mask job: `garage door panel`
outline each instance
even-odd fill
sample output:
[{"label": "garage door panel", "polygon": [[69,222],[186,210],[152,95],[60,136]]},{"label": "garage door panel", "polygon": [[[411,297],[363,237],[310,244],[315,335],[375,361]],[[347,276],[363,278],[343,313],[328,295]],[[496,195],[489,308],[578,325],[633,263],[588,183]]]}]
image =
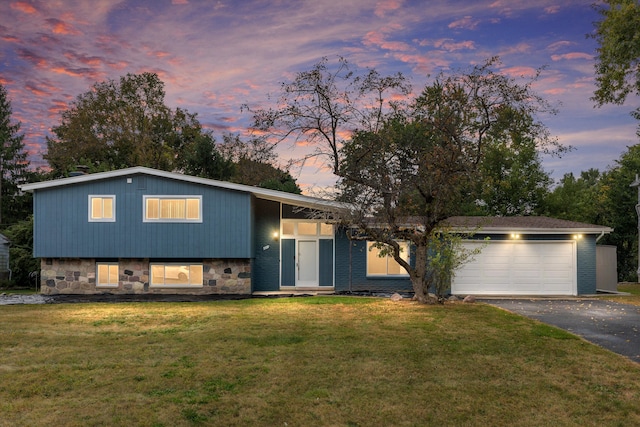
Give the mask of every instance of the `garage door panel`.
[{"label": "garage door panel", "polygon": [[576,293],[576,272],[575,247],[573,242],[524,242],[495,242],[486,243],[469,242],[464,245],[469,251],[483,245],[482,252],[475,256],[473,260],[461,267],[456,273],[452,286],[452,294],[498,295],[572,295]]}]

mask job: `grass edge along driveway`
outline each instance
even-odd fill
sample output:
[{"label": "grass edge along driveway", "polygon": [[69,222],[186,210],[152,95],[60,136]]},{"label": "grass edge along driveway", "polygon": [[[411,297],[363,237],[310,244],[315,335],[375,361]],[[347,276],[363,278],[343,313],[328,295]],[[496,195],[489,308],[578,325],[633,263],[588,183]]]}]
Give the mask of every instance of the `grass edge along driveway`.
[{"label": "grass edge along driveway", "polygon": [[640,366],[561,330],[482,304],[453,303],[442,306],[426,306],[407,301],[396,303],[386,299],[338,297],[315,297],[184,303],[69,304],[0,307],[0,425],[27,426],[141,425],[146,426],[201,425],[259,425],[270,426],[335,425],[355,426],[388,425],[640,425]]}]

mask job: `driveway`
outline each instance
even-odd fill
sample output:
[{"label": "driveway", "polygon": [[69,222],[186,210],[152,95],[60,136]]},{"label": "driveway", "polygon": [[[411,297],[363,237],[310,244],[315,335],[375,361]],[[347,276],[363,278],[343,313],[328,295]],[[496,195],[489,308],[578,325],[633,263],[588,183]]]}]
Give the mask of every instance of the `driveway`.
[{"label": "driveway", "polygon": [[627,357],[636,362],[640,362],[640,306],[595,299],[575,299],[570,300],[544,299],[482,299],[481,301],[536,320],[564,329],[604,348]]}]

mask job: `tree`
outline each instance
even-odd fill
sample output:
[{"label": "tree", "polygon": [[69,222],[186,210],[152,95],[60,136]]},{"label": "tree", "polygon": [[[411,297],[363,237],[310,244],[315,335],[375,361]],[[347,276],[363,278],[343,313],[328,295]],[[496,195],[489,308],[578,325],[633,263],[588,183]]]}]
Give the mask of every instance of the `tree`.
[{"label": "tree", "polygon": [[117,81],[111,80],[96,84],[87,92],[78,96],[63,113],[60,125],[52,127],[54,138],[47,137],[48,152],[44,157],[58,176],[64,176],[82,161],[89,161],[88,167],[110,170],[133,166],[145,166],[166,170],[175,170],[175,162],[185,145],[201,136],[202,128],[195,115],[179,108],[174,111],[164,104],[164,84],[155,73],[128,74]]},{"label": "tree", "polygon": [[27,153],[24,148],[24,135],[20,133],[21,122],[11,123],[12,110],[6,89],[0,83],[0,224],[7,225],[22,219],[31,212],[31,197],[20,192],[17,185],[29,179],[29,163],[27,159]]},{"label": "tree", "polygon": [[234,169],[230,181],[242,184],[255,186],[298,194],[302,193],[295,180],[288,171],[276,166],[277,157],[274,145],[269,143],[263,138],[253,138],[244,142],[238,135],[226,134],[223,138],[223,143],[219,148],[224,158],[234,162]]},{"label": "tree", "polygon": [[544,213],[553,217],[587,223],[599,224],[603,222],[602,212],[603,202],[601,189],[602,187],[601,183],[603,176],[598,169],[592,168],[586,171],[582,171],[578,179],[571,173],[565,174],[556,187],[546,197],[544,203]]},{"label": "tree", "polygon": [[40,270],[40,266],[39,259],[33,258],[33,215],[29,215],[27,218],[15,223],[3,231],[11,243],[10,248],[10,267],[12,274],[11,283],[16,287],[24,287],[29,284],[35,282],[31,274]]},{"label": "tree", "polygon": [[[427,86],[407,110],[398,110],[377,129],[358,131],[343,147],[340,153],[342,160],[338,171],[340,176],[339,189],[342,201],[348,202],[352,208],[338,213],[343,221],[359,229],[359,235],[384,247],[409,274],[416,297],[421,302],[429,302],[428,291],[434,287],[436,278],[429,268],[434,235],[444,227],[446,219],[461,213],[465,201],[479,197],[477,183],[482,177],[482,166],[491,150],[501,146],[517,146],[523,141],[534,143],[536,148],[560,153],[563,149],[549,134],[543,124],[535,119],[537,113],[553,111],[546,102],[531,90],[531,82],[522,85],[492,69],[498,62],[497,58],[493,58],[469,71],[446,76],[442,74]],[[409,241],[415,249],[415,265],[404,260],[398,241]]]},{"label": "tree", "polygon": [[386,97],[395,94],[407,95],[411,89],[405,78],[399,73],[392,76],[381,76],[376,70],[370,70],[364,75],[357,74],[347,60],[340,57],[334,67],[326,57],[313,66],[311,70],[298,73],[292,82],[282,83],[281,94],[277,102],[278,108],[252,110],[249,106],[244,107],[253,113],[255,127],[261,131],[275,135],[280,142],[290,137],[297,141],[304,139],[315,146],[315,151],[308,156],[323,157],[331,167],[337,175],[340,163],[340,150],[344,138],[349,138],[352,132],[357,129],[375,132],[381,124],[386,112],[394,106]]},{"label": "tree", "polygon": [[[622,105],[630,94],[640,95],[640,3],[636,0],[605,0],[596,7],[603,19],[595,23],[595,32],[593,36],[598,43],[596,62],[596,90],[593,98],[599,107],[605,104],[617,104]],[[640,107],[631,114],[640,121]]]},{"label": "tree", "polygon": [[[512,121],[506,120],[507,128],[493,131],[485,153],[479,169],[479,178],[476,183],[477,187],[473,192],[474,198],[467,201],[468,208],[464,213],[472,215],[497,215],[501,216],[520,215],[530,215],[538,213],[542,207],[552,181],[548,173],[543,168],[536,140],[528,134],[527,129],[535,125],[531,116],[505,111],[504,115],[512,115]],[[556,154],[568,149],[568,147],[558,147]],[[495,128],[501,127],[496,123]]]},{"label": "tree", "polygon": [[600,242],[617,246],[618,264],[618,276],[621,281],[636,281],[637,276],[638,236],[638,218],[635,213],[635,206],[638,202],[638,192],[629,185],[634,182],[640,168],[640,144],[629,147],[620,157],[615,165],[603,175],[600,181],[600,196],[598,200],[594,200],[593,203],[600,203],[602,211],[600,223],[614,228],[613,232],[605,236]]},{"label": "tree", "polygon": [[177,160],[177,166],[183,172],[190,175],[206,178],[227,181],[233,177],[236,169],[235,164],[230,159],[223,156],[217,147],[215,139],[208,133],[203,133],[196,137],[182,148],[181,153]]}]

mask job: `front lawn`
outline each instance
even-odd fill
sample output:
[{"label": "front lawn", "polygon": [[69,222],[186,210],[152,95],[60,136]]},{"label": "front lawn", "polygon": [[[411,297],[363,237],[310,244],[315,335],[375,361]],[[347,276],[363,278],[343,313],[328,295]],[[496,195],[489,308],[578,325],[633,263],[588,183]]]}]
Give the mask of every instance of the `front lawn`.
[{"label": "front lawn", "polygon": [[29,426],[139,425],[144,426],[206,425],[299,426],[463,425],[467,426],[530,425],[640,425],[640,366],[562,331],[483,304],[448,304],[444,306],[425,306],[405,301],[398,303],[385,299],[334,297],[312,297],[188,303],[67,304],[0,307],[0,425]]}]

